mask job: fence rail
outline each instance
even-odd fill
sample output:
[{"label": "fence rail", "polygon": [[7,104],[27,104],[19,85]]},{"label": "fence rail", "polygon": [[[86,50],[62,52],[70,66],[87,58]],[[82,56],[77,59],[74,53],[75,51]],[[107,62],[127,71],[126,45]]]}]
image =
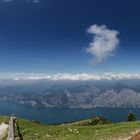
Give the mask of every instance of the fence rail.
[{"label": "fence rail", "polygon": [[15,133],[14,128],[15,130],[16,117],[17,116],[13,115],[10,117],[9,123],[8,136],[7,140],[15,140]]}]

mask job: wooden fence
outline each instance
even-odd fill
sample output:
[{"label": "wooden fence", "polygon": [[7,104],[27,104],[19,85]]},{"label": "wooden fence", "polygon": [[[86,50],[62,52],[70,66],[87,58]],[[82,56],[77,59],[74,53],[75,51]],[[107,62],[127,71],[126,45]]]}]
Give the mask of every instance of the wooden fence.
[{"label": "wooden fence", "polygon": [[14,115],[13,114],[10,118],[9,123],[8,136],[7,140],[15,140],[15,128],[16,120],[16,116]]}]

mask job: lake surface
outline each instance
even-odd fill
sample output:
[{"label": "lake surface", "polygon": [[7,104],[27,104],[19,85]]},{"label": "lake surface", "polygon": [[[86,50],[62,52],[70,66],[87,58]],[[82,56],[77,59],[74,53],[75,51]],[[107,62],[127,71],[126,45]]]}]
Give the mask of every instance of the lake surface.
[{"label": "lake surface", "polygon": [[0,101],[0,114],[3,115],[7,115],[16,114],[17,117],[19,117],[31,120],[37,120],[43,123],[54,124],[69,122],[71,122],[79,120],[88,118],[99,115],[100,116],[102,116],[108,119],[114,121],[112,122],[117,122],[126,121],[127,117],[127,114],[131,111],[136,114],[137,119],[140,119],[140,108],[129,108],[125,109],[121,108],[102,108],[84,109],[79,109],[57,108],[53,108],[35,107],[31,107],[23,105],[15,104],[16,103],[11,103]]}]

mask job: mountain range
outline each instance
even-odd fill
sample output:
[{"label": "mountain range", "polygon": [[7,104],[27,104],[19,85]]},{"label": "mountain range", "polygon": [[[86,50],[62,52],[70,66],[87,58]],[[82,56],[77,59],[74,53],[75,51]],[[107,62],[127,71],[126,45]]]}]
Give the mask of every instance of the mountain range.
[{"label": "mountain range", "polygon": [[85,108],[106,107],[140,107],[140,80],[138,79],[124,80],[120,79],[122,80],[92,80],[84,81],[76,80],[78,81],[68,80],[63,80],[59,81],[51,80],[20,80],[22,81],[16,80],[1,80],[0,83],[0,100],[3,101],[8,101],[20,104],[22,104],[36,107],[37,106],[61,108],[65,107],[66,108]]}]

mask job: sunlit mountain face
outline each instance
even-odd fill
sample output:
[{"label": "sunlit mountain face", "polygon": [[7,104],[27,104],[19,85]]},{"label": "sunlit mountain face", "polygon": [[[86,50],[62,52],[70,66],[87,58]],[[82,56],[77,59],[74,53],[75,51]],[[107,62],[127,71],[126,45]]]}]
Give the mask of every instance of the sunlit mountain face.
[{"label": "sunlit mountain face", "polygon": [[8,80],[1,80],[0,83],[0,101],[6,101],[35,107],[40,107],[63,108],[85,108],[106,107],[120,107],[125,108],[136,107],[140,108],[140,79],[134,79],[104,80],[82,80],[84,81],[78,80],[47,80],[43,79],[43,80]]}]

